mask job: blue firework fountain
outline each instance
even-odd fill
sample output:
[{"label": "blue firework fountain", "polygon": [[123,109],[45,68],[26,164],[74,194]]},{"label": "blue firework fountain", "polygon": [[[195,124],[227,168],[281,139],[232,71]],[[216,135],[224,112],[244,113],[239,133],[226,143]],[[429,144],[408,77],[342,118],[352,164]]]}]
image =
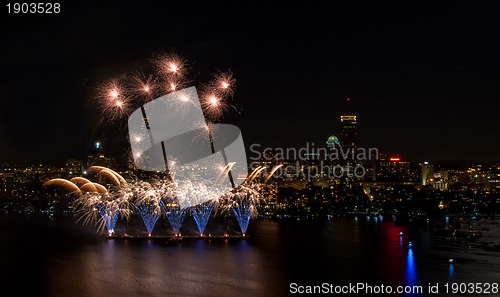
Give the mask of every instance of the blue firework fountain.
[{"label": "blue firework fountain", "polygon": [[81,214],[80,219],[83,219],[84,223],[93,222],[98,223],[100,229],[106,228],[108,236],[113,236],[116,223],[119,216],[128,217],[129,213],[128,204],[129,195],[119,195],[116,197],[112,197],[108,194],[90,193],[87,192],[75,201],[77,213]]},{"label": "blue firework fountain", "polygon": [[176,236],[180,235],[180,229],[186,213],[187,212],[187,208],[181,208],[178,202],[170,201],[172,202],[164,204],[164,211],[167,218],[173,230],[175,236]]},{"label": "blue firework fountain", "polygon": [[203,234],[211,214],[213,210],[215,205],[214,200],[193,206],[192,208],[192,212],[193,218],[194,218],[201,236],[203,236]]},{"label": "blue firework fountain", "polygon": [[161,210],[162,210],[161,206],[162,202],[157,202],[149,201],[145,202],[143,201],[137,206],[136,207],[140,214],[146,227],[148,234],[150,237],[152,233],[156,223],[161,214]]},{"label": "blue firework fountain", "polygon": [[114,233],[115,224],[116,224],[119,214],[120,211],[118,207],[112,203],[106,203],[102,204],[97,205],[99,212],[100,215],[104,225],[106,228],[109,236],[113,235]]},{"label": "blue firework fountain", "polygon": [[250,219],[253,210],[253,206],[249,200],[250,199],[241,199],[243,200],[233,202],[232,206],[231,207],[235,215],[243,235],[246,233]]},{"label": "blue firework fountain", "polygon": [[142,218],[149,236],[151,236],[156,223],[161,215],[164,208],[163,202],[161,198],[162,194],[161,190],[164,189],[165,184],[160,181],[153,181],[153,183],[143,182],[137,182],[133,185],[135,198],[135,206]]},{"label": "blue firework fountain", "polygon": [[244,237],[247,230],[250,220],[251,216],[256,212],[255,206],[259,200],[259,193],[255,186],[241,186],[227,196],[229,206],[232,210],[238,222],[241,231]]}]

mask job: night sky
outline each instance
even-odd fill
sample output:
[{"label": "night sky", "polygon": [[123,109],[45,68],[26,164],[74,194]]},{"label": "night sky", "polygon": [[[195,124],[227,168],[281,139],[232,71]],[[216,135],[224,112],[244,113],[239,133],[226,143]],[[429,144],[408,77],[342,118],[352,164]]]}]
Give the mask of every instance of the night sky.
[{"label": "night sky", "polygon": [[399,154],[403,160],[500,160],[499,114],[500,74],[500,9],[494,1],[439,1],[442,3],[396,2],[384,6],[378,1],[322,5],[306,2],[284,6],[261,5],[244,2],[232,4],[200,4],[166,1],[159,3],[111,1],[77,1],[77,4],[63,4],[63,14],[50,16],[8,15],[4,3],[1,8],[0,103],[0,162],[63,162],[67,158],[84,158],[96,141],[100,139],[109,154],[122,154],[126,147],[126,121],[104,124],[95,99],[95,88],[106,79],[124,76],[136,71],[151,72],[150,60],[158,53],[173,50],[190,61],[191,78],[203,80],[217,70],[231,69],[238,81],[233,102],[239,112],[231,111],[223,121],[240,127],[247,147],[254,143],[272,147],[300,147],[311,141],[322,147],[330,134],[339,135],[339,116],[345,112],[355,112],[358,116],[358,146],[379,148],[380,152]]}]

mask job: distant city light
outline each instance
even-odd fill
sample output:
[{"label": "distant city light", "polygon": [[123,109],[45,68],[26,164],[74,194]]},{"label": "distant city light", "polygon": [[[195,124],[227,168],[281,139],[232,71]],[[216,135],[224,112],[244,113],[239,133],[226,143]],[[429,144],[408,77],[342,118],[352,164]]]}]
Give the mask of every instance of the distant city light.
[{"label": "distant city light", "polygon": [[389,161],[396,161],[394,162],[399,161],[400,161],[400,158],[398,157],[394,157],[389,159],[391,160]]}]

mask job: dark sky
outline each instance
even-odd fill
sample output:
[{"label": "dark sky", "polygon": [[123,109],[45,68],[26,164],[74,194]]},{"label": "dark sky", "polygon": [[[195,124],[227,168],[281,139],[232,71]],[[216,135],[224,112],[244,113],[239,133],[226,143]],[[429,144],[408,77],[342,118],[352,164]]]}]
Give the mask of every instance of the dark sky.
[{"label": "dark sky", "polygon": [[[0,162],[59,162],[71,157],[84,158],[95,141],[104,139],[104,148],[115,147],[127,135],[125,121],[104,125],[95,100],[95,86],[107,79],[138,71],[150,71],[150,59],[157,53],[174,49],[190,61],[193,76],[202,77],[221,69],[231,69],[237,79],[237,87],[233,102],[242,112],[230,114],[225,121],[240,126],[247,146],[254,143],[274,147],[301,147],[308,141],[323,147],[328,135],[339,134],[339,117],[343,112],[352,111],[358,114],[358,140],[361,147],[378,147],[381,152],[396,154],[407,160],[500,160],[499,114],[500,74],[500,9],[495,2],[480,1],[396,2],[383,6],[379,1],[363,2],[346,1],[342,3],[322,5],[311,2],[276,6],[238,2],[234,4],[196,4],[185,1],[171,2],[78,1],[63,6],[61,14],[48,16],[8,15],[6,7],[2,4],[0,73]],[[351,97],[350,106],[346,105],[346,97]]]}]

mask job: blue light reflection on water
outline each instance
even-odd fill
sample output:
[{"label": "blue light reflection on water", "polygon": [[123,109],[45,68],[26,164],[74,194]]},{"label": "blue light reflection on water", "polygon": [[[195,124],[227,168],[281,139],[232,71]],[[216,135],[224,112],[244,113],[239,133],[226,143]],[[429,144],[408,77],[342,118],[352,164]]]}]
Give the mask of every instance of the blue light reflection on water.
[{"label": "blue light reflection on water", "polygon": [[[426,287],[429,282],[436,283],[472,281],[497,282],[498,254],[477,255],[476,252],[448,246],[443,238],[436,238],[433,233],[412,230],[390,223],[365,222],[362,216],[357,220],[337,218],[327,223],[303,220],[299,222],[290,220],[281,222],[266,220],[252,221],[248,240],[184,240],[174,245],[167,245],[165,240],[106,240],[105,233],[97,235],[93,228],[79,225],[70,220],[71,225],[61,218],[48,222],[32,219],[0,216],[0,254],[6,255],[0,273],[5,281],[5,296],[23,295],[60,297],[113,296],[211,296],[215,297],[244,295],[249,297],[272,296],[289,296],[288,287],[290,282],[309,283],[328,281],[343,284],[354,282],[366,282],[373,285],[381,283],[395,286],[402,285],[420,285]],[[17,267],[33,267],[19,286]],[[193,219],[188,221],[191,231],[197,233],[197,228]],[[144,231],[140,217],[136,217],[137,230]],[[447,263],[452,255],[456,258],[453,264]],[[413,240],[413,249],[408,249],[408,242]],[[233,221],[234,229],[238,228],[237,222]],[[33,286],[24,286],[27,281]]]},{"label": "blue light reflection on water", "polygon": [[[415,261],[413,251],[414,250],[410,248],[408,251],[406,262],[405,281],[405,285],[408,286],[412,286],[417,285],[417,273],[415,265]],[[416,296],[416,294],[409,294],[406,296]]]}]

